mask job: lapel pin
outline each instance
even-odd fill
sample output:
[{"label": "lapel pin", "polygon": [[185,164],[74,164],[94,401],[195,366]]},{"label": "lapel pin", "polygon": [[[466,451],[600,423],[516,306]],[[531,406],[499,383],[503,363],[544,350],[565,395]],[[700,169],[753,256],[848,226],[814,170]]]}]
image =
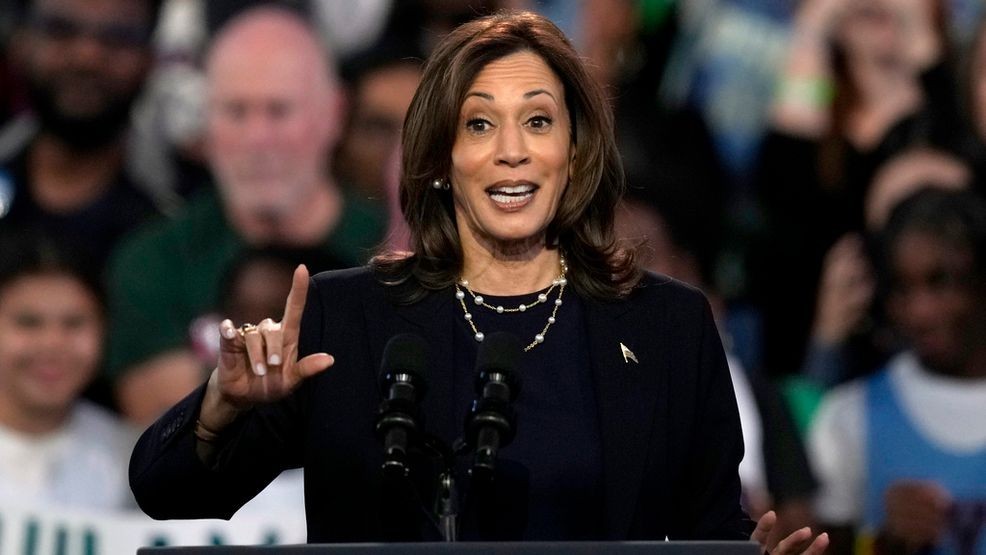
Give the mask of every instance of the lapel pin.
[{"label": "lapel pin", "polygon": [[639,363],[634,353],[626,346],[621,342],[620,345],[621,352],[624,359],[625,363],[628,363],[631,359],[635,363],[639,364]]}]

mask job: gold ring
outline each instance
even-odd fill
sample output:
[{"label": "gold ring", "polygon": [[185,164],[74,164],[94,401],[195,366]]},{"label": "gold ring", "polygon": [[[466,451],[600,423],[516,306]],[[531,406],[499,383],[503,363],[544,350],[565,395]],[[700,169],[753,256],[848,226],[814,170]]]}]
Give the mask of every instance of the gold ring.
[{"label": "gold ring", "polygon": [[244,336],[248,333],[254,332],[258,332],[258,328],[255,324],[246,323],[238,327],[238,332],[242,338]]}]

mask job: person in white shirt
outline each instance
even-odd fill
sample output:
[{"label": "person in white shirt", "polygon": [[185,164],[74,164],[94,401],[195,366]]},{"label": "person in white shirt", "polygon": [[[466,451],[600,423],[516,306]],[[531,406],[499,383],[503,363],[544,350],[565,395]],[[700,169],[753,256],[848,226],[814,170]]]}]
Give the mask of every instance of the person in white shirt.
[{"label": "person in white shirt", "polygon": [[986,204],[975,193],[927,189],[908,198],[896,208],[883,233],[883,255],[888,282],[887,314],[907,346],[878,373],[836,388],[824,399],[810,433],[810,454],[821,485],[815,507],[819,518],[842,532],[833,534],[833,552],[839,553],[840,542],[848,550],[853,534],[857,545],[870,546],[879,552],[986,553]]},{"label": "person in white shirt", "polygon": [[108,510],[127,509],[135,505],[127,483],[127,461],[136,435],[110,412],[81,398],[84,389],[96,375],[102,358],[105,326],[103,297],[96,279],[87,275],[71,254],[60,249],[52,240],[36,235],[22,234],[0,238],[3,262],[0,266],[0,504],[54,506]]}]

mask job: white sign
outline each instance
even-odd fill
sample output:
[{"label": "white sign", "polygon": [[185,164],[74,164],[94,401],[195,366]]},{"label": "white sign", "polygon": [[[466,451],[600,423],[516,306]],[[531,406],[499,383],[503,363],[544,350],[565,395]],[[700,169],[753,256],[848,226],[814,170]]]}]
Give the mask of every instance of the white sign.
[{"label": "white sign", "polygon": [[276,517],[263,517],[255,513],[234,516],[230,521],[211,520],[156,521],[138,512],[104,513],[54,509],[47,507],[9,507],[0,505],[0,555],[116,555],[136,553],[138,548],[147,546],[238,545],[273,545],[306,543],[305,515],[303,511],[278,511]]}]

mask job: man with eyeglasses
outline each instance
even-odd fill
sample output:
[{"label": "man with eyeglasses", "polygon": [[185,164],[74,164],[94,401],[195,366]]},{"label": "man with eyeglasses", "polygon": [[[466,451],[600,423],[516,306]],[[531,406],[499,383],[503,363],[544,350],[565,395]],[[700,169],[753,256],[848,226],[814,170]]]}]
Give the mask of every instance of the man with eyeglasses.
[{"label": "man with eyeglasses", "polygon": [[25,2],[10,48],[10,59],[25,83],[31,112],[13,121],[0,132],[0,231],[35,226],[83,250],[97,269],[101,269],[113,245],[123,234],[158,211],[152,201],[136,184],[138,179],[127,171],[126,139],[131,107],[141,91],[153,61],[150,38],[160,9],[160,0],[36,0]]}]

